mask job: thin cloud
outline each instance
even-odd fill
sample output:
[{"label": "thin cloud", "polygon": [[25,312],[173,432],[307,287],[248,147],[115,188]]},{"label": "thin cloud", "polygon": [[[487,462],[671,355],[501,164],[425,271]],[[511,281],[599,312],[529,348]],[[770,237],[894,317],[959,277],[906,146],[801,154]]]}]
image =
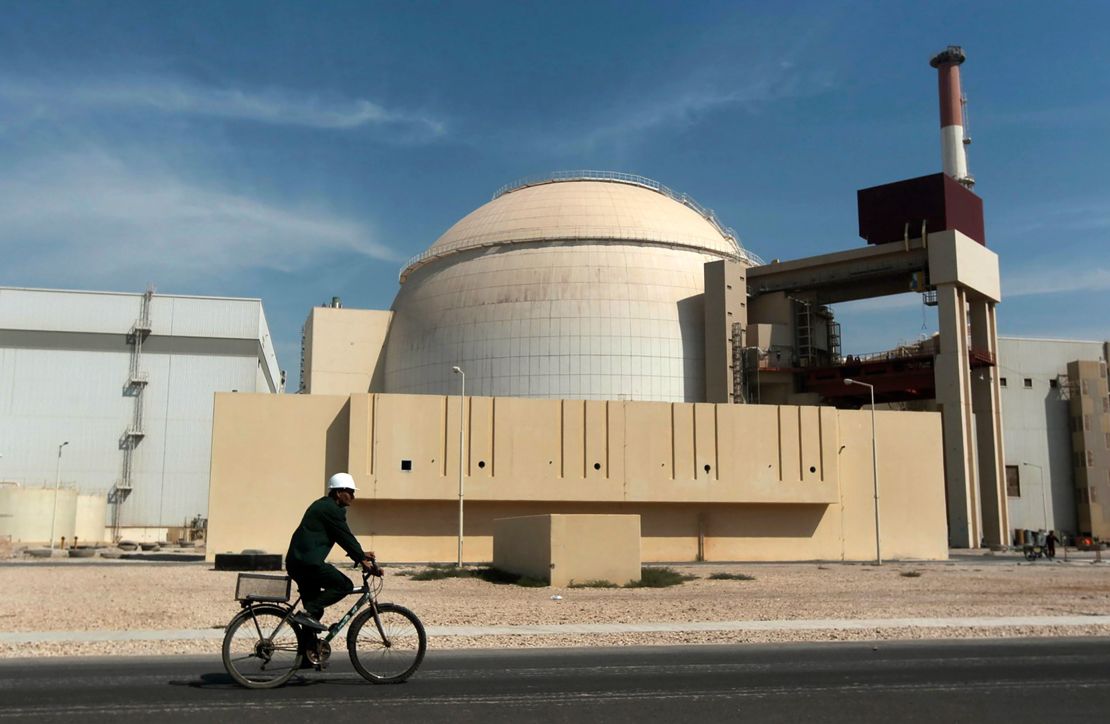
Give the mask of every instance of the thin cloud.
[{"label": "thin cloud", "polygon": [[408,139],[440,137],[447,131],[444,122],[423,114],[388,108],[369,100],[307,95],[280,89],[248,90],[238,88],[205,86],[177,79],[136,78],[84,83],[31,83],[0,77],[0,100],[16,104],[40,114],[45,111],[126,110],[191,115],[276,125],[345,130],[367,126],[387,128]]},{"label": "thin cloud", "polygon": [[319,263],[321,258],[349,255],[398,263],[400,255],[377,241],[363,224],[317,209],[302,209],[188,180],[152,162],[124,162],[109,154],[93,152],[63,156],[8,171],[0,180],[0,252],[5,260],[3,277],[7,283],[110,284],[125,278],[155,279],[184,286],[197,281],[227,280],[252,270],[294,271]]},{"label": "thin cloud", "polygon": [[1103,267],[1090,267],[1085,265],[1081,267],[1038,268],[1034,271],[1026,271],[1003,276],[1002,281],[1003,298],[1064,293],[1110,291],[1110,269]]},{"label": "thin cloud", "polygon": [[557,145],[567,150],[589,151],[609,142],[633,140],[648,132],[661,129],[694,125],[708,114],[727,108],[746,108],[753,111],[764,105],[778,100],[826,91],[833,86],[828,78],[804,77],[798,73],[792,62],[784,60],[764,73],[752,73],[742,84],[730,87],[720,83],[702,83],[698,88],[688,81],[669,93],[642,102],[606,110],[602,115],[607,121],[573,138],[558,141]]}]

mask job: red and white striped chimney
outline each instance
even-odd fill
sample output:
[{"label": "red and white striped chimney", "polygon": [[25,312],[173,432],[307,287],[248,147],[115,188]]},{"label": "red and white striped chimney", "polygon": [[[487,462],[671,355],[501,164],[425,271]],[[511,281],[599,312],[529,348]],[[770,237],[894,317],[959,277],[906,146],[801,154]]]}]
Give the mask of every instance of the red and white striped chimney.
[{"label": "red and white striped chimney", "polygon": [[963,117],[963,98],[961,92],[959,66],[967,59],[961,46],[949,46],[931,59],[930,65],[938,69],[943,172],[970,189],[976,181],[968,172],[965,144],[970,143],[970,139],[965,137]]}]

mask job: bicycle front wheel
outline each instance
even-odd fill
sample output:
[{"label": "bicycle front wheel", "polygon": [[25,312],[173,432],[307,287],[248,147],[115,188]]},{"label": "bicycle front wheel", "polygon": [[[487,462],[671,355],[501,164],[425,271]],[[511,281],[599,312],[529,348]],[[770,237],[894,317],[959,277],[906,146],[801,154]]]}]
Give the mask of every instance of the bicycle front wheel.
[{"label": "bicycle front wheel", "polygon": [[288,610],[275,606],[251,606],[233,618],[227,627],[222,648],[223,662],[228,674],[243,687],[260,689],[277,687],[289,680],[301,665],[302,653],[297,629],[293,623],[287,619]]},{"label": "bicycle front wheel", "polygon": [[401,683],[410,677],[421,664],[427,645],[425,630],[421,622],[413,612],[399,605],[385,603],[378,606],[381,631],[376,624],[372,610],[366,610],[353,621],[347,637],[347,644],[351,661],[358,673],[372,683],[379,684]]}]

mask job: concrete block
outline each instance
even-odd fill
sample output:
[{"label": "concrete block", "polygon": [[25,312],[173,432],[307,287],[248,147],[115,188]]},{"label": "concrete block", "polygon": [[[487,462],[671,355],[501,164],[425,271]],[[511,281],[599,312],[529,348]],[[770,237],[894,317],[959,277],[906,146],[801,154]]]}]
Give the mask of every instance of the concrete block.
[{"label": "concrete block", "polygon": [[496,519],[494,523],[494,568],[547,581],[553,586],[567,586],[573,581],[606,580],[619,585],[640,579],[641,566],[640,543],[640,517],[636,515],[557,514]]}]

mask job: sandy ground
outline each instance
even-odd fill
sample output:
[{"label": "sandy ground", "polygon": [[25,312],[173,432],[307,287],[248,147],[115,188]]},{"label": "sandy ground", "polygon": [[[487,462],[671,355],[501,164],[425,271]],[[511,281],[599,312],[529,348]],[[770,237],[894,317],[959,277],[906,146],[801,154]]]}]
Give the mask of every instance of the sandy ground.
[{"label": "sandy ground", "polygon": [[[679,586],[662,589],[601,589],[525,588],[461,578],[421,582],[397,574],[403,567],[393,568],[380,600],[398,602],[416,611],[427,626],[459,626],[820,619],[1064,615],[1110,615],[1110,565],[1034,563],[973,559],[940,563],[890,563],[879,567],[855,564],[736,564],[675,566],[676,570],[699,577]],[[237,573],[214,571],[205,563],[154,564],[113,562],[49,565],[29,561],[0,566],[0,632],[195,629],[220,629],[240,608],[233,598]],[[1110,626],[986,629],[915,629],[881,628],[850,631],[804,631],[657,633],[522,636],[436,637],[431,644],[438,648],[624,645],[958,637],[1110,635]],[[0,644],[0,656],[204,653],[219,650],[216,641],[144,641],[128,642]],[[714,572],[744,573],[755,577],[749,581],[707,579]]]}]

